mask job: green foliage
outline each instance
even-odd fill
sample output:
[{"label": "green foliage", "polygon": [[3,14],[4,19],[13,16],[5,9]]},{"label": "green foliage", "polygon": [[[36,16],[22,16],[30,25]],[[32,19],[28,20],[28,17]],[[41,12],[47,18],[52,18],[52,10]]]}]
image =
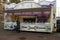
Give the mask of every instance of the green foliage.
[{"label": "green foliage", "polygon": [[12,4],[13,3],[19,3],[21,1],[19,0],[10,0]]}]

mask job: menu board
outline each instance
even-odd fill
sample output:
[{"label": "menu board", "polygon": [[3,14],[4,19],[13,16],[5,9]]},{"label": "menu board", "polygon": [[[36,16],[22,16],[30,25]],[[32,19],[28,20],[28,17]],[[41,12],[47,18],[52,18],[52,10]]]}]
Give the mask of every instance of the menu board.
[{"label": "menu board", "polygon": [[46,14],[50,14],[50,11],[44,11],[45,16]]},{"label": "menu board", "polygon": [[23,12],[20,14],[32,14],[32,12]]},{"label": "menu board", "polygon": [[41,14],[41,12],[33,12],[33,14]]},{"label": "menu board", "polygon": [[12,15],[12,13],[9,13],[9,15]]},{"label": "menu board", "polygon": [[[41,12],[18,12],[13,14],[17,15],[26,14],[26,15],[33,14],[38,15],[43,13]],[[45,15],[50,14],[50,11],[44,11],[43,14]],[[12,15],[12,13],[9,13],[9,15]]]},{"label": "menu board", "polygon": [[20,15],[22,13],[13,13],[16,15]]},{"label": "menu board", "polygon": [[41,12],[21,12],[19,13],[13,13],[16,15],[27,14],[25,15],[34,14],[36,15],[37,14],[41,14]]},{"label": "menu board", "polygon": [[30,9],[25,9],[15,10],[7,11],[10,15],[11,13],[15,15],[31,15],[29,14],[39,15],[43,14],[46,15],[51,13],[51,8],[34,8]]}]

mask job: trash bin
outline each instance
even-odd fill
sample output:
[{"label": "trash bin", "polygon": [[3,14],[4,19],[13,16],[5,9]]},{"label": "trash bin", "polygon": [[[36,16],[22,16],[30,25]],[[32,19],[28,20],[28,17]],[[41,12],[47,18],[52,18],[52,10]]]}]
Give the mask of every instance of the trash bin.
[{"label": "trash bin", "polygon": [[60,32],[60,20],[57,20],[57,32]]}]

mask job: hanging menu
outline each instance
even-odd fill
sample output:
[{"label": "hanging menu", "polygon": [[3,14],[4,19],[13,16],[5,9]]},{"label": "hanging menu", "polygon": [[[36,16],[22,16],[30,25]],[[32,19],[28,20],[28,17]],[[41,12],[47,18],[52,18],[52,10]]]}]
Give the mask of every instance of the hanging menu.
[{"label": "hanging menu", "polygon": [[41,12],[22,12],[20,13],[15,13],[13,14],[18,15],[25,14],[26,15],[33,14],[38,15],[36,14],[41,14]]},{"label": "hanging menu", "polygon": [[22,13],[13,13],[16,15],[20,15]]},{"label": "hanging menu", "polygon": [[50,14],[50,11],[44,11],[44,14]]},{"label": "hanging menu", "polygon": [[33,14],[41,14],[41,12],[33,12]]},{"label": "hanging menu", "polygon": [[12,13],[9,13],[9,15],[12,15]]}]

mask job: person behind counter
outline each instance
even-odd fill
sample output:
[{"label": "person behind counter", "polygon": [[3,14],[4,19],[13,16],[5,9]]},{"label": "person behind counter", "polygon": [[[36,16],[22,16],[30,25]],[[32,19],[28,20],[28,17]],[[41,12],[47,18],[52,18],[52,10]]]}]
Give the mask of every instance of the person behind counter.
[{"label": "person behind counter", "polygon": [[17,16],[16,25],[17,23],[16,31],[19,32],[20,32],[20,22],[18,17]]}]

